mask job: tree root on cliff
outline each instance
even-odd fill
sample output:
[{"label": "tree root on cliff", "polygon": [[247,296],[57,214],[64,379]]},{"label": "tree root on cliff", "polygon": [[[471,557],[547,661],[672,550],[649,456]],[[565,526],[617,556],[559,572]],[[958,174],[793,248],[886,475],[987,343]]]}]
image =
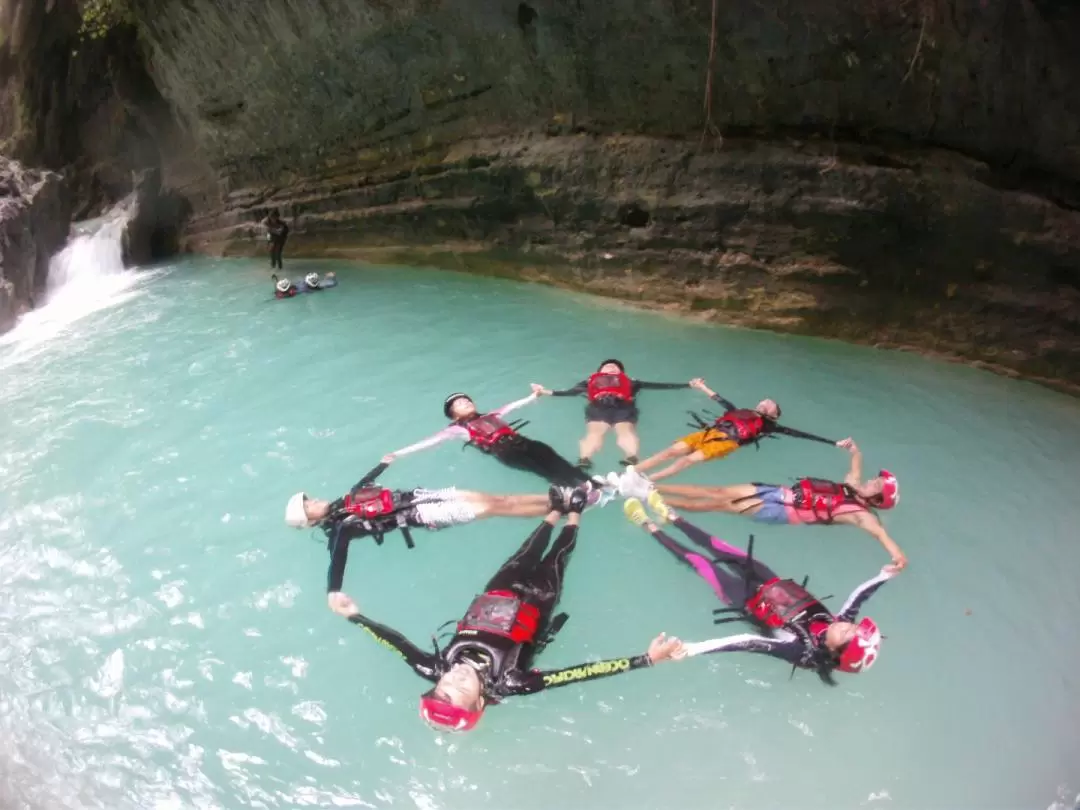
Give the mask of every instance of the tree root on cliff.
[{"label": "tree root on cliff", "polygon": [[906,72],[901,82],[904,85],[912,73],[919,57],[925,34],[928,15],[924,10],[922,20],[919,37],[917,43],[913,56]]},{"label": "tree root on cliff", "polygon": [[707,136],[712,136],[720,139],[721,145],[723,138],[719,129],[714,123],[712,117],[712,94],[716,47],[717,22],[718,10],[718,0],[712,0],[712,13],[709,54],[706,78],[704,105],[706,118],[701,137],[701,147],[704,148]]}]

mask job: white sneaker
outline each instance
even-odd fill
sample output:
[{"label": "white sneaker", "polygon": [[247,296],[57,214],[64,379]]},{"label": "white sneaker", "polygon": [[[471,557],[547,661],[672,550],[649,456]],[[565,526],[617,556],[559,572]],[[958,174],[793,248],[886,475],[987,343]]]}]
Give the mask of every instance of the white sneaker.
[{"label": "white sneaker", "polygon": [[636,498],[642,500],[647,500],[654,487],[652,482],[632,467],[628,467],[627,470],[620,479],[619,490],[620,494],[624,497]]}]

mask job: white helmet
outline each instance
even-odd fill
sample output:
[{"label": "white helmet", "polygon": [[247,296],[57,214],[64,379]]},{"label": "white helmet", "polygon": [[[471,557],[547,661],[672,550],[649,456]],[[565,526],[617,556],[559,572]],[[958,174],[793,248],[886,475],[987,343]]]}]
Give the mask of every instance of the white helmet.
[{"label": "white helmet", "polygon": [[286,524],[294,528],[303,528],[312,524],[307,516],[305,508],[306,493],[300,492],[292,496],[289,500],[286,506],[285,519]]},{"label": "white helmet", "polygon": [[314,287],[318,286],[319,282],[319,277],[317,273],[313,272],[306,275],[305,279],[305,283],[310,287]]},{"label": "white helmet", "polygon": [[279,292],[283,293],[287,292],[291,285],[290,281],[286,278],[282,278],[276,283],[276,288]]}]

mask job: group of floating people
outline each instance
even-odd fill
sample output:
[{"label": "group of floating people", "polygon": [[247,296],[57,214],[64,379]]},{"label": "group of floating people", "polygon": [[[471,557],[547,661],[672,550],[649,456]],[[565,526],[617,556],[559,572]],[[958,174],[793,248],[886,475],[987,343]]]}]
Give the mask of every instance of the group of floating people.
[{"label": "group of floating people", "polygon": [[[861,451],[851,438],[835,441],[782,425],[779,404],[767,398],[751,408],[740,408],[695,379],[687,383],[651,383],[629,378],[621,361],[609,358],[587,379],[558,392],[533,383],[531,395],[489,411],[481,411],[467,393],[453,392],[442,404],[448,425],[426,439],[389,453],[344,496],[328,502],[299,491],[286,504],[285,521],[292,528],[316,527],[326,533],[330,560],[327,582],[328,606],[396,653],[432,687],[421,696],[419,711],[423,721],[443,732],[475,729],[486,708],[508,697],[601,678],[704,654],[741,651],[763,654],[816,673],[831,686],[834,672],[859,673],[873,666],[883,637],[874,621],[859,614],[866,601],[908,562],[876,514],[899,503],[898,478],[886,470],[864,481]],[[608,504],[621,496],[626,517],[707,582],[720,602],[715,622],[745,621],[755,630],[692,644],[660,633],[643,653],[551,670],[534,669],[533,661],[569,618],[556,611],[584,512]],[[363,614],[342,589],[350,542],[368,536],[381,545],[386,535],[399,530],[409,548],[414,546],[413,530],[437,530],[495,517],[541,517],[541,522],[473,598],[445,644],[426,651],[395,630]],[[831,611],[800,582],[779,575],[754,556],[753,537],[743,550],[689,523],[682,512],[723,512],[772,525],[854,525],[879,540],[892,561],[855,589],[837,613]],[[779,435],[826,443],[848,451],[851,465],[842,481],[806,477],[789,486],[759,483],[714,487],[660,483],[693,465],[726,457],[740,449]],[[397,459],[450,440],[461,440],[509,467],[534,473],[550,484],[547,494],[494,494],[456,489],[389,489],[376,482]],[[695,430],[649,458],[639,461],[638,398],[640,391],[689,388],[704,392],[723,412],[705,417],[692,411]],[[586,429],[577,465],[520,431],[527,423],[508,421],[509,415],[544,396],[585,396]],[[589,471],[609,429],[614,431],[626,470],[597,477]],[[673,526],[687,541],[681,543],[664,529]]]}]

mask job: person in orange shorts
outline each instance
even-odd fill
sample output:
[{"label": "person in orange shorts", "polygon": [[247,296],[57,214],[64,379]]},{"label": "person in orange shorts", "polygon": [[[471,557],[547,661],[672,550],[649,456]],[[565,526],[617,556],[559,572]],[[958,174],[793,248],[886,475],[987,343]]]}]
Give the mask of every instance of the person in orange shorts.
[{"label": "person in orange shorts", "polygon": [[778,424],[782,411],[775,401],[767,398],[758,403],[753,410],[739,408],[712,390],[701,380],[694,380],[690,386],[703,392],[724,407],[725,412],[710,424],[695,416],[701,429],[679,439],[668,448],[646,459],[631,468],[642,474],[666,461],[675,460],[670,465],[652,475],[651,480],[655,481],[669,477],[698,463],[723,458],[744,446],[757,443],[762,437],[784,435],[837,445],[838,442]]}]

